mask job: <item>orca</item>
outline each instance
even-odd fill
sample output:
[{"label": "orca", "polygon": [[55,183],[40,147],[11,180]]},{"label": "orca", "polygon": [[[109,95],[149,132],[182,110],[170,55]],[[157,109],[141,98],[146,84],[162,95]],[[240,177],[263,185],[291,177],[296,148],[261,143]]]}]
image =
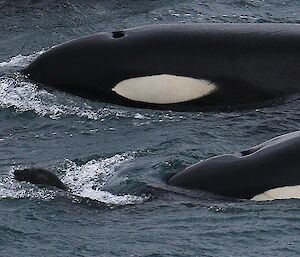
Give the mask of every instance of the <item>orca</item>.
[{"label": "orca", "polygon": [[291,133],[274,138],[259,145],[243,151],[241,153],[220,155],[207,159],[185,169],[172,176],[168,181],[169,185],[192,189],[198,189],[214,193],[220,195],[232,198],[250,199],[258,201],[261,200],[287,199],[294,198],[300,199],[300,160],[299,156],[300,148],[300,131]]},{"label": "orca", "polygon": [[133,107],[157,109],[166,109],[184,111],[198,111],[214,109],[223,109],[240,107],[280,98],[300,91],[300,24],[263,24],[177,24],[151,25],[110,32],[105,32],[91,35],[55,46],[40,55],[21,71],[30,79],[39,84],[55,88],[89,98],[109,103]]},{"label": "orca", "polygon": [[69,191],[69,188],[53,173],[51,171],[40,168],[30,168],[28,169],[14,170],[14,178],[19,181],[24,181],[29,182],[33,184],[45,186],[52,186],[56,187],[65,191]]}]

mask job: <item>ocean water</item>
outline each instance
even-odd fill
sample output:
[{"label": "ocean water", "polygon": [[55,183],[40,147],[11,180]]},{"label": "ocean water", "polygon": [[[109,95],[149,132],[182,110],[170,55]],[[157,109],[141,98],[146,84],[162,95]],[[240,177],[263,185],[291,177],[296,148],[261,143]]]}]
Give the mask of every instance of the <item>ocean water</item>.
[{"label": "ocean water", "polygon": [[[18,71],[35,57],[55,44],[96,32],[156,23],[209,22],[277,22],[300,23],[300,1],[250,0],[228,1],[223,0],[191,1],[82,1],[30,0],[18,1],[0,0],[0,211],[0,257],[30,256],[182,256],[300,256],[300,213],[299,200],[274,201],[268,202],[234,201],[214,196],[208,193],[177,189],[167,186],[166,179],[172,174],[196,162],[215,155],[239,151],[278,135],[298,130],[300,122],[300,96],[294,95],[277,105],[241,111],[200,113],[161,111],[129,108],[92,101],[51,89],[39,88],[22,77]],[[15,181],[12,174],[13,168],[42,167],[53,170],[74,191],[73,195],[51,188],[40,188],[28,183]]]}]

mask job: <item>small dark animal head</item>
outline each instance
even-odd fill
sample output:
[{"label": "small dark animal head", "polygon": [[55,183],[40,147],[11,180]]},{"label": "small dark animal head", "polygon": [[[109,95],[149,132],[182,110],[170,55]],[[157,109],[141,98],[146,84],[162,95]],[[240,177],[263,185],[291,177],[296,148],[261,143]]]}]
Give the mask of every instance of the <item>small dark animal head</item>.
[{"label": "small dark animal head", "polygon": [[28,182],[30,178],[30,174],[29,169],[26,169],[22,170],[14,170],[14,176],[16,180],[22,181],[26,181]]},{"label": "small dark animal head", "polygon": [[54,186],[63,190],[68,190],[67,186],[54,174],[51,172],[47,170],[39,168],[29,168],[31,169],[15,170],[14,172],[14,176],[16,180],[29,182],[35,184],[47,186]]}]

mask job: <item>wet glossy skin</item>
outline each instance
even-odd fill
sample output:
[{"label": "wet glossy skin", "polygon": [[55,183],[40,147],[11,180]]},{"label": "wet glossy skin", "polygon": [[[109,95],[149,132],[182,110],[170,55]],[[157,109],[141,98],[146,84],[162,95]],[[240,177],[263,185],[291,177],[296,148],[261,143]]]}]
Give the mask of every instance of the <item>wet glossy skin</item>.
[{"label": "wet glossy skin", "polygon": [[[300,25],[294,24],[192,24],[174,25],[156,25],[134,28],[121,31],[100,33],[65,43],[52,48],[44,53],[31,63],[24,71],[31,79],[46,85],[87,97],[107,102],[136,107],[182,110],[202,110],[206,108],[214,108],[219,109],[228,105],[241,105],[281,96],[299,91],[300,71]],[[112,91],[113,87],[121,81],[132,78],[165,74],[202,79],[214,82],[217,86],[217,90],[213,94],[190,101],[172,104],[155,104],[133,101],[125,98]]]},{"label": "wet glossy skin", "polygon": [[168,183],[176,186],[203,190],[230,197],[249,199],[270,189],[288,186],[300,185],[300,171],[299,173],[300,161],[299,155],[300,147],[300,136],[294,137],[287,133],[286,140],[281,139],[272,143],[268,143],[260,148],[249,151],[248,155],[243,154],[229,155],[222,155],[211,158],[182,170],[169,179]]}]

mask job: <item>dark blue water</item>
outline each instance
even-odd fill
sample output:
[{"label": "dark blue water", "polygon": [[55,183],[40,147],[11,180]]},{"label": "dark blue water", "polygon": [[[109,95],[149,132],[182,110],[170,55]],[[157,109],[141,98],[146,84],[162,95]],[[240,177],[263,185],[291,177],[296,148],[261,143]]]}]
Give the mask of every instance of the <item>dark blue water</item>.
[{"label": "dark blue water", "polygon": [[[154,23],[211,22],[277,22],[300,23],[300,1],[247,0],[233,1],[115,1],[9,1],[1,0],[0,5],[0,218],[0,257],[23,256],[173,256],[300,256],[300,209],[298,200],[262,202],[224,200],[204,192],[181,191],[176,193],[165,185],[166,178],[182,168],[214,155],[239,151],[278,135],[299,129],[300,97],[295,95],[274,106],[234,112],[188,113],[135,109],[95,102],[53,90],[40,89],[22,78],[18,71],[41,52],[58,43],[92,33]],[[33,166],[42,167],[53,170],[76,194],[70,195],[52,188],[40,188],[31,184],[17,182],[13,179],[12,169]]]}]

